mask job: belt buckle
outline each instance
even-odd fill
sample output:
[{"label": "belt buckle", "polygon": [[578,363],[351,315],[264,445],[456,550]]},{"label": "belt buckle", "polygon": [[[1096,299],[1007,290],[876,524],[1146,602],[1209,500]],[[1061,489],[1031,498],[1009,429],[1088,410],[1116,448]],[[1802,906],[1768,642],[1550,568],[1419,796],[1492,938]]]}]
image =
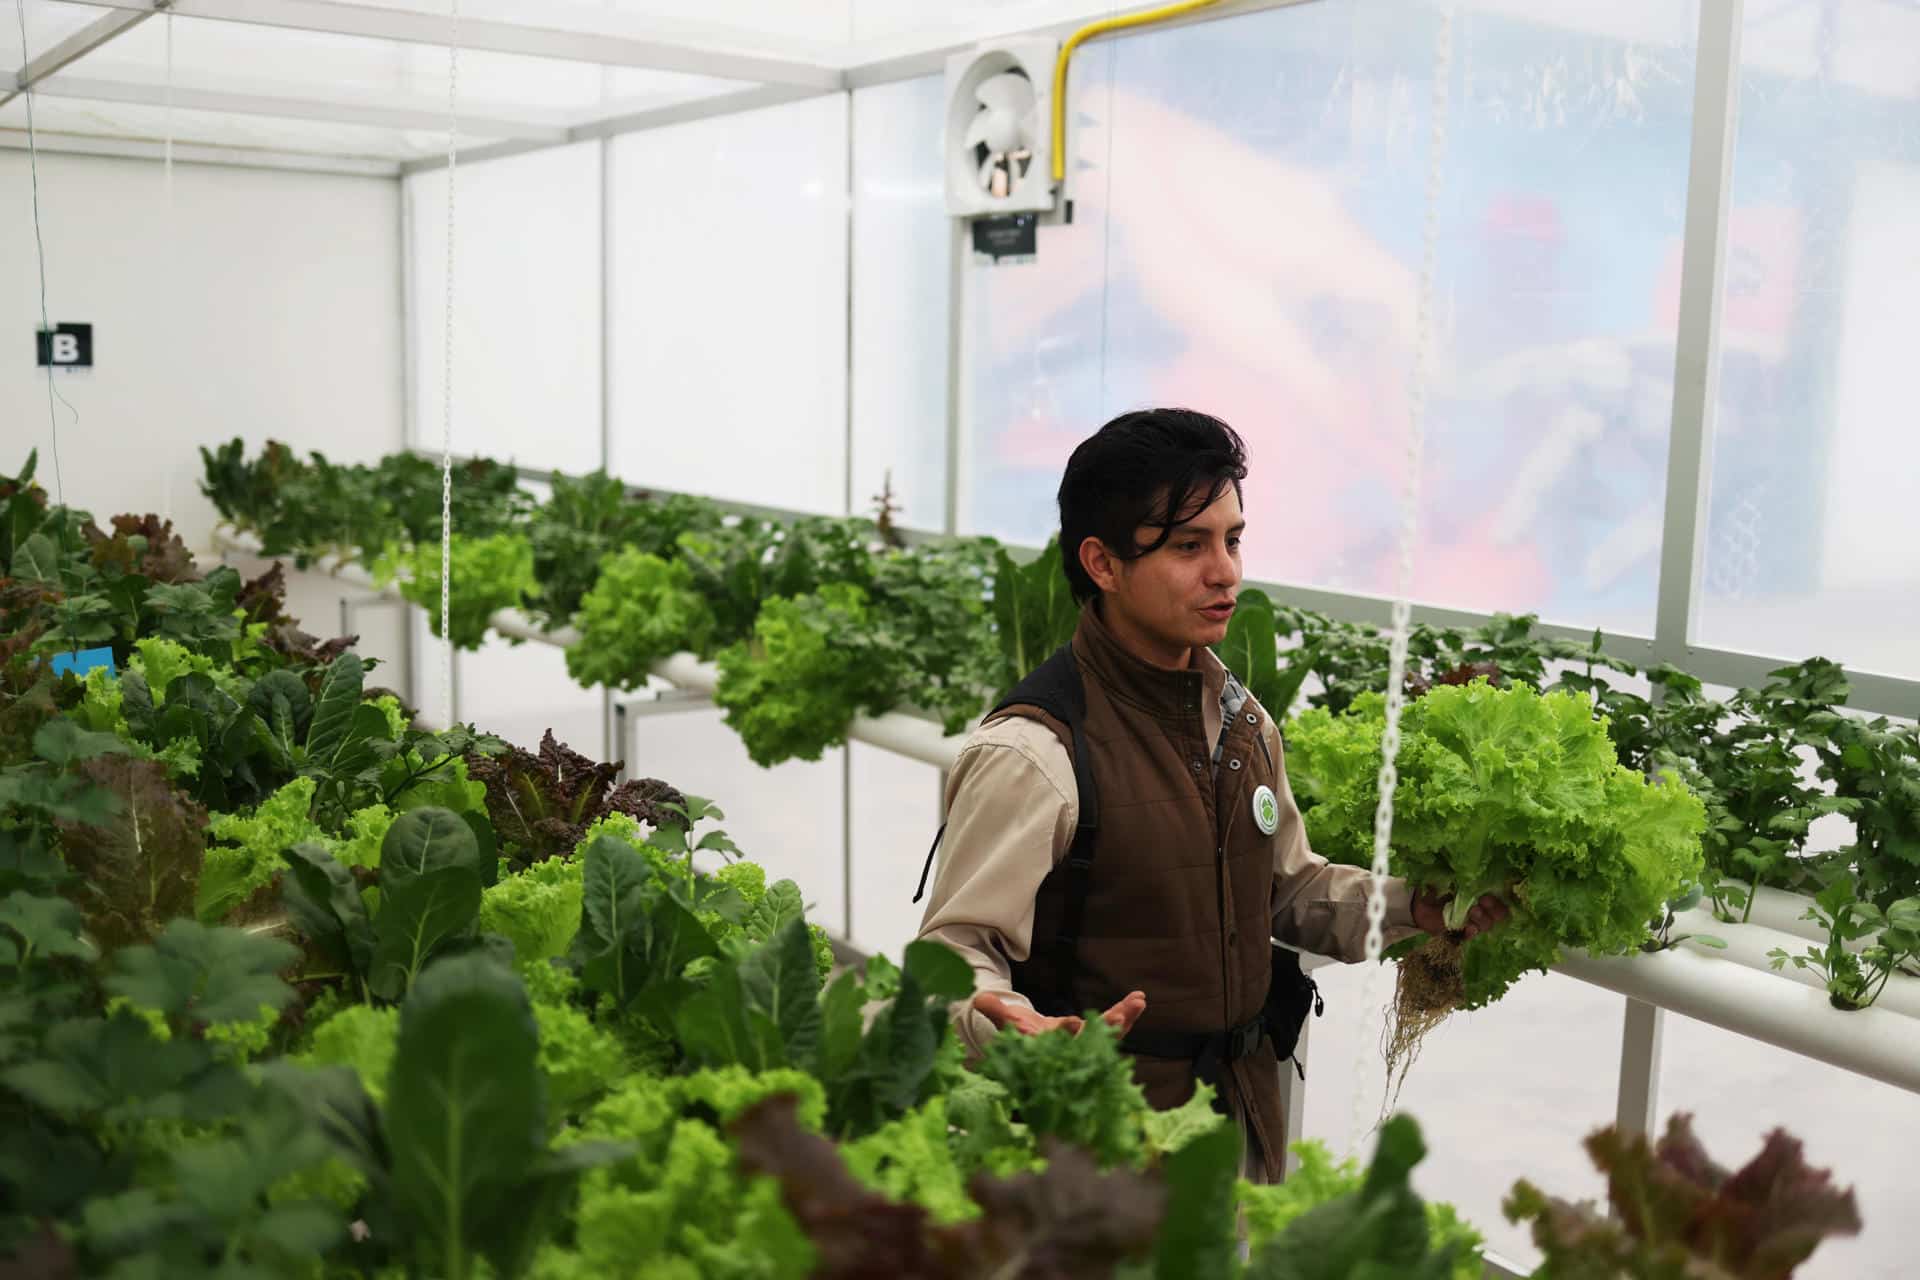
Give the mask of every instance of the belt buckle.
[{"label": "belt buckle", "polygon": [[1257,1046],[1262,1028],[1261,1024],[1256,1020],[1235,1029],[1229,1036],[1229,1060],[1236,1060],[1252,1053]]}]

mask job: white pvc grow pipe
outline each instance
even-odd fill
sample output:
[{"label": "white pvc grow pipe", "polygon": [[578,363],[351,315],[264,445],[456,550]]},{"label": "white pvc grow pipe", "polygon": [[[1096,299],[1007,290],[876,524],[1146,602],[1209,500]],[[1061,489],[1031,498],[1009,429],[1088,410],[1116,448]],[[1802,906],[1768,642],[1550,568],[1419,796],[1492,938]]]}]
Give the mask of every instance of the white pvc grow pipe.
[{"label": "white pvc grow pipe", "polygon": [[1920,1094],[1920,1021],[1878,1006],[1854,1013],[1832,1009],[1824,991],[1703,955],[1683,947],[1654,955],[1596,957],[1570,952],[1556,968],[1569,976]]},{"label": "white pvc grow pipe", "polygon": [[[1804,954],[1809,946],[1824,947],[1826,938],[1811,939],[1755,924],[1723,924],[1705,910],[1696,909],[1678,914],[1672,932],[1676,935],[1712,935],[1728,943],[1722,950],[1689,940],[1678,945],[1697,954],[1725,959],[1740,966],[1780,976],[1825,992],[1824,982],[1816,973],[1789,966],[1774,971],[1769,953],[1777,947],[1793,955]],[[1896,972],[1889,980],[1874,1006],[1920,1020],[1920,979]]]}]

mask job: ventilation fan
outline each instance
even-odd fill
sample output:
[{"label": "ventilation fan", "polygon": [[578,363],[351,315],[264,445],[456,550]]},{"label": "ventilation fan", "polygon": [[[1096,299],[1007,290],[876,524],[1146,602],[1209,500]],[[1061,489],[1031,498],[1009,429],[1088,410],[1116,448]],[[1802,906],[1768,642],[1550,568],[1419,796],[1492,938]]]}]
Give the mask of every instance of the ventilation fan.
[{"label": "ventilation fan", "polygon": [[1047,39],[981,47],[949,58],[946,70],[947,114],[947,191],[949,212],[960,217],[1050,211],[1056,204],[1050,171],[1051,139],[1050,90],[1058,44]]}]

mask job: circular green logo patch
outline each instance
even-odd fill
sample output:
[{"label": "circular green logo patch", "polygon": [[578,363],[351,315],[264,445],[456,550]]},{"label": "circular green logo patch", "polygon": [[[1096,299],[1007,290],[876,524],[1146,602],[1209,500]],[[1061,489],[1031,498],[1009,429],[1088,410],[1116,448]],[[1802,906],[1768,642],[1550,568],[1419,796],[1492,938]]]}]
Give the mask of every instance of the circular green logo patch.
[{"label": "circular green logo patch", "polygon": [[1271,835],[1276,832],[1279,821],[1279,808],[1276,795],[1270,787],[1262,785],[1255,790],[1252,801],[1253,816],[1263,834]]}]

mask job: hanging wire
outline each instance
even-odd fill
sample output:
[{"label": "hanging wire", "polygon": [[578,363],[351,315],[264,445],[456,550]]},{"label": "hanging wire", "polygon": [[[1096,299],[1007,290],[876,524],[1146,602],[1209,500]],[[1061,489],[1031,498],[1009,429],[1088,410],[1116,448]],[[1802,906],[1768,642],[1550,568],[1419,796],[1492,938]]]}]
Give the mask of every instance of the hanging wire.
[{"label": "hanging wire", "polygon": [[1354,1072],[1354,1099],[1346,1150],[1355,1155],[1367,1127],[1367,1096],[1363,1085],[1374,1041],[1373,1020],[1383,1012],[1382,984],[1387,970],[1381,961],[1393,809],[1411,615],[1412,570],[1417,542],[1425,436],[1425,412],[1433,323],[1432,316],[1439,222],[1439,202],[1443,185],[1453,48],[1453,6],[1442,7],[1436,36],[1432,111],[1413,363],[1409,376],[1407,442],[1397,583],[1393,605],[1382,751],[1368,899],[1365,956],[1367,971],[1361,1008],[1362,1029]]},{"label": "hanging wire", "polygon": [[457,100],[460,35],[459,0],[451,0],[451,33],[449,47],[449,89],[448,93],[445,292],[443,394],[442,508],[440,629],[442,644],[441,688],[446,708],[447,727],[451,727],[457,716],[454,701],[454,652],[450,622],[451,578],[451,510],[454,355],[455,210],[458,113]]},{"label": "hanging wire", "polygon": [[[21,95],[24,99],[29,148],[32,219],[34,231],[38,274],[38,291],[41,331],[51,345],[53,332],[49,317],[46,281],[46,258],[40,212],[37,160],[37,138],[34,117],[35,90],[31,84],[22,84]],[[59,448],[58,418],[55,406],[56,398],[78,422],[78,413],[59,394],[55,385],[51,348],[45,365],[50,433],[50,454],[54,473],[56,506],[63,509],[57,532],[62,565],[67,559],[70,521],[65,511],[64,487]],[[26,0],[15,0],[20,37],[22,68],[31,65],[24,4]],[[78,643],[72,610],[64,610],[69,649],[77,651]]]},{"label": "hanging wire", "polygon": [[174,52],[174,17],[170,9],[164,14],[166,73],[164,103],[164,143],[163,158],[165,205],[170,231],[174,205],[173,168],[174,138],[174,85],[175,75]]}]

